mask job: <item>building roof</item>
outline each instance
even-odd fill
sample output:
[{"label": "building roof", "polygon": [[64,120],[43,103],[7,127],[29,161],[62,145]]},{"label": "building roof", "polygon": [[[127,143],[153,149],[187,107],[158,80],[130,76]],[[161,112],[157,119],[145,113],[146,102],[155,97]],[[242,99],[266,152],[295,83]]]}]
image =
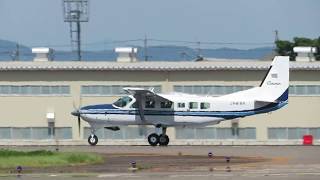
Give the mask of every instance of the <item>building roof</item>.
[{"label": "building roof", "polygon": [[[269,68],[271,61],[234,61],[236,60],[229,61],[208,61],[192,62],[188,61],[170,62],[166,61],[132,62],[123,63],[117,62],[92,62],[84,61],[80,62],[76,61],[51,61],[47,62],[21,61],[12,61],[0,62],[0,71],[14,71],[18,70],[25,71],[48,70],[62,70],[66,71],[78,70],[89,71],[96,70],[98,71],[113,70],[120,71],[118,70],[129,71],[185,71],[208,70],[265,70]],[[320,62],[290,62],[290,66],[291,70],[320,70]]]}]

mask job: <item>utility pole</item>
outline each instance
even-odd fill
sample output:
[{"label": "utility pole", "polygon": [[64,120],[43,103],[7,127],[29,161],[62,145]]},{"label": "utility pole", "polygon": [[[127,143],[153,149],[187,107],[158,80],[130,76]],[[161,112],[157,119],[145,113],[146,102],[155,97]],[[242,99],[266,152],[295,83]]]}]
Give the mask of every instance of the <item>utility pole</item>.
[{"label": "utility pole", "polygon": [[197,42],[198,46],[197,51],[198,49],[198,54],[196,60],[197,61],[202,61],[203,59],[202,55],[201,54],[201,42],[199,41]]},{"label": "utility pole", "polygon": [[144,55],[145,61],[148,61],[148,56],[149,58],[148,53],[148,42],[147,35],[145,35],[144,42]]},{"label": "utility pole", "polygon": [[279,41],[279,37],[278,30],[275,30],[275,42]]},{"label": "utility pole", "polygon": [[198,46],[198,50],[197,48],[198,52],[198,57],[202,56],[201,55],[201,42],[199,41],[197,42]]},{"label": "utility pole", "polygon": [[279,41],[279,37],[278,30],[273,31],[275,32],[275,36],[274,47],[274,53],[277,54],[277,42]]},{"label": "utility pole", "polygon": [[17,61],[20,60],[20,48],[19,44],[16,44],[16,59]]},{"label": "utility pole", "polygon": [[12,58],[14,61],[18,61],[20,58],[20,48],[19,44],[16,44],[16,48],[13,52],[12,54]]}]

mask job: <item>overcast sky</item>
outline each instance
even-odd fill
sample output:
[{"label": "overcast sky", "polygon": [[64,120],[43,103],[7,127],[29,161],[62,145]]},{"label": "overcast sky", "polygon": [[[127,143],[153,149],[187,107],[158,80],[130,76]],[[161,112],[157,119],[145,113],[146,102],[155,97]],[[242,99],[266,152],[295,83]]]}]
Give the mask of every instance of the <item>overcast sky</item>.
[{"label": "overcast sky", "polygon": [[[143,38],[146,33],[149,38],[172,40],[201,41],[224,42],[252,42],[256,43],[271,42],[274,40],[274,30],[277,29],[281,39],[291,39],[296,36],[301,36],[313,38],[317,38],[320,34],[320,0],[200,0],[90,0],[90,22],[82,24],[83,30],[83,43]],[[0,0],[0,19],[1,23],[0,34],[0,39],[16,41],[30,46],[41,45],[51,45],[70,44],[69,27],[63,20],[62,5],[62,0]]]}]

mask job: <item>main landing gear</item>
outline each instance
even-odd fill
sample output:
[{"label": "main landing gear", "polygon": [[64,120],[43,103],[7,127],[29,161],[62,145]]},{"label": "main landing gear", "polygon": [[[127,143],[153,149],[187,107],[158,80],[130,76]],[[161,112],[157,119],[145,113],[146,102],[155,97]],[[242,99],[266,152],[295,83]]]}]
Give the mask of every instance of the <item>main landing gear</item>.
[{"label": "main landing gear", "polygon": [[159,144],[161,146],[166,146],[168,145],[170,140],[168,136],[166,134],[166,127],[162,127],[162,134],[159,135],[155,133],[150,134],[148,137],[148,141],[151,146],[157,146]]}]

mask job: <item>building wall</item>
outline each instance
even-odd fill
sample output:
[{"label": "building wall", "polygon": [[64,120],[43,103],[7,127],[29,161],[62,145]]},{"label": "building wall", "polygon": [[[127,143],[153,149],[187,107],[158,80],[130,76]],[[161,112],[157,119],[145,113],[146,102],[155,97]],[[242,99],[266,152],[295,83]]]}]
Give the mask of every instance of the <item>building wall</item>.
[{"label": "building wall", "polygon": [[[48,127],[48,121],[45,115],[49,112],[55,112],[55,127],[72,127],[72,140],[62,140],[62,143],[71,144],[75,143],[86,144],[86,135],[88,131],[84,132],[83,128],[89,125],[82,120],[81,133],[79,137],[77,121],[70,113],[73,109],[73,103],[75,106],[84,105],[106,103],[111,103],[119,97],[119,95],[107,95],[103,96],[91,95],[81,95],[81,86],[88,85],[102,85],[161,86],[162,92],[167,93],[173,91],[175,85],[221,85],[230,86],[234,85],[243,86],[258,86],[266,73],[265,71],[239,70],[221,71],[177,71],[173,72],[159,71],[0,71],[0,85],[40,85],[44,86],[65,85],[70,86],[70,94],[64,95],[0,95],[1,102],[0,107],[2,112],[0,122],[0,127]],[[301,143],[301,140],[274,140],[268,139],[268,128],[277,128],[281,127],[286,128],[320,128],[320,111],[318,110],[320,106],[320,91],[317,95],[300,95],[290,96],[289,101],[289,105],[275,112],[267,114],[263,114],[232,121],[225,121],[212,128],[230,128],[233,123],[237,122],[240,128],[255,128],[256,139],[241,140],[231,139],[205,139],[201,140],[183,139],[176,138],[176,132],[174,128],[169,128],[168,133],[173,144],[226,144],[230,143],[235,144],[280,144]],[[320,71],[291,71],[290,80],[290,85],[320,85]],[[126,144],[130,143],[147,144],[145,140],[141,139],[128,141],[122,140],[106,140],[100,139],[100,144]],[[23,143],[27,144],[38,142],[31,139],[10,140],[2,138],[2,143],[7,144]],[[133,127],[129,127],[128,131],[135,133],[138,129]],[[318,138],[315,143],[320,143]],[[50,140],[43,143],[50,143]]]}]

